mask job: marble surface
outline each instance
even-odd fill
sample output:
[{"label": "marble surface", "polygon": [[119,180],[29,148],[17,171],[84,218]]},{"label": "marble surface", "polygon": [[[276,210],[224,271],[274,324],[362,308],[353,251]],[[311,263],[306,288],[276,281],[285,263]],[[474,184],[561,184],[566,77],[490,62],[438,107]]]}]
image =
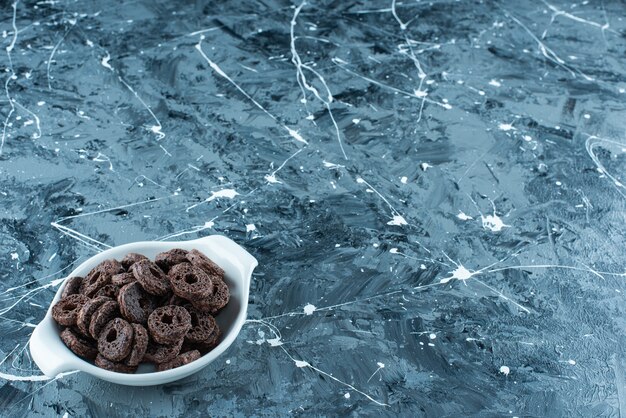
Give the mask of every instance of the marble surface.
[{"label": "marble surface", "polygon": [[[1,3],[2,87],[0,161],[0,404],[3,416],[526,416],[622,416],[626,415],[625,172],[626,29],[623,2],[501,1],[260,1],[183,2],[138,0],[126,2],[46,0]],[[78,372],[47,381],[30,359],[27,342],[65,273],[99,250],[132,241],[190,239],[219,232],[245,246],[260,262],[252,283],[249,318],[236,342],[216,364],[187,379],[161,387],[131,388],[105,383]]]}]

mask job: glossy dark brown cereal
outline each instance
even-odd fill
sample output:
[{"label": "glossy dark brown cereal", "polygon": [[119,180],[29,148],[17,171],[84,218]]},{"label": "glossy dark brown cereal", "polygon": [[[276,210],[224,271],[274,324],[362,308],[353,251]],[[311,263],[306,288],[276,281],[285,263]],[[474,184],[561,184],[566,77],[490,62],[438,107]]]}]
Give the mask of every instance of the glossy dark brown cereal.
[{"label": "glossy dark brown cereal", "polygon": [[134,276],[131,272],[127,272],[118,274],[112,276],[111,281],[112,284],[121,287],[125,285],[133,282],[136,280]]},{"label": "glossy dark brown cereal", "polygon": [[126,285],[120,290],[118,297],[118,301],[121,313],[124,318],[130,322],[137,323],[146,324],[149,316],[156,307],[156,303],[154,299],[151,295],[144,291],[141,285],[136,281]]},{"label": "glossy dark brown cereal", "polygon": [[123,267],[127,272],[133,264],[138,261],[146,260],[150,260],[145,256],[141,254],[135,253],[128,253],[121,261],[121,263]]},{"label": "glossy dark brown cereal", "polygon": [[89,327],[89,333],[94,339],[98,339],[101,331],[108,323],[119,315],[119,306],[117,302],[111,300],[106,302],[99,307],[92,316]]},{"label": "glossy dark brown cereal", "polygon": [[146,292],[158,296],[163,296],[170,292],[170,284],[168,279],[164,272],[154,263],[148,260],[143,260],[135,263],[131,266],[131,270],[136,279],[141,285]]},{"label": "glossy dark brown cereal", "polygon": [[171,250],[157,254],[155,258],[155,262],[163,271],[167,273],[172,266],[188,261],[186,257],[189,251],[177,248],[176,248]]},{"label": "glossy dark brown cereal", "polygon": [[130,354],[132,347],[134,331],[132,326],[126,321],[120,318],[115,318],[108,323],[101,332],[98,341],[98,350],[100,354],[109,360],[116,362],[120,361],[127,357]]},{"label": "glossy dark brown cereal", "polygon": [[154,341],[160,344],[172,344],[184,338],[191,327],[191,317],[188,311],[181,306],[169,305],[155,309],[150,315],[148,321],[148,328],[150,335]]},{"label": "glossy dark brown cereal", "polygon": [[81,289],[81,293],[82,293],[89,297],[93,297],[96,293],[99,290],[110,283],[113,275],[125,272],[120,262],[114,259],[109,259],[103,261],[91,270],[83,281]]},{"label": "glossy dark brown cereal", "polygon": [[157,371],[163,371],[168,370],[182,366],[190,363],[200,358],[202,356],[198,350],[192,350],[179,355],[172,360],[159,364],[157,364]]},{"label": "glossy dark brown cereal", "polygon": [[113,300],[109,298],[104,296],[100,296],[90,300],[84,303],[78,314],[76,324],[80,331],[85,335],[90,335],[89,330],[89,326],[93,315],[104,303]]},{"label": "glossy dark brown cereal", "polygon": [[176,265],[171,268],[168,274],[173,293],[178,296],[187,300],[202,299],[207,299],[213,294],[213,285],[211,277],[201,269],[189,263],[182,263]]},{"label": "glossy dark brown cereal", "polygon": [[52,317],[58,324],[66,326],[71,326],[76,324],[78,314],[83,305],[89,300],[87,297],[81,294],[73,294],[59,300],[52,309]]},{"label": "glossy dark brown cereal", "polygon": [[191,300],[193,307],[202,312],[208,312],[215,313],[227,305],[230,298],[230,292],[228,287],[224,281],[220,279],[213,279],[213,292],[208,298]]},{"label": "glossy dark brown cereal", "polygon": [[129,366],[123,363],[117,362],[113,362],[107,359],[100,354],[98,354],[95,359],[95,365],[103,369],[115,372],[124,373],[133,373],[137,370],[137,366]]},{"label": "glossy dark brown cereal", "polygon": [[129,355],[124,359],[124,363],[128,366],[137,366],[144,358],[147,347],[149,342],[149,338],[147,330],[142,325],[133,323],[132,325],[134,333],[133,339],[133,343],[131,351]]},{"label": "glossy dark brown cereal", "polygon": [[158,364],[174,359],[179,353],[183,343],[183,339],[180,340],[173,344],[167,345],[159,344],[153,341],[149,342],[146,352],[144,356],[144,361],[146,361]]},{"label": "glossy dark brown cereal", "polygon": [[215,276],[222,278],[224,277],[224,270],[215,263],[208,257],[199,251],[195,249],[192,250],[187,253],[187,259],[194,265],[204,270],[208,274],[212,277]]},{"label": "glossy dark brown cereal", "polygon": [[120,288],[117,286],[112,284],[108,284],[103,287],[96,292],[93,297],[105,296],[116,300],[119,293]]},{"label": "glossy dark brown cereal", "polygon": [[62,293],[61,298],[74,294],[80,293],[81,286],[82,284],[83,278],[78,276],[74,276],[67,279]]},{"label": "glossy dark brown cereal", "polygon": [[65,345],[73,352],[77,355],[84,358],[92,360],[95,359],[98,352],[95,341],[84,338],[69,329],[64,329],[66,330],[62,331],[60,336]]}]

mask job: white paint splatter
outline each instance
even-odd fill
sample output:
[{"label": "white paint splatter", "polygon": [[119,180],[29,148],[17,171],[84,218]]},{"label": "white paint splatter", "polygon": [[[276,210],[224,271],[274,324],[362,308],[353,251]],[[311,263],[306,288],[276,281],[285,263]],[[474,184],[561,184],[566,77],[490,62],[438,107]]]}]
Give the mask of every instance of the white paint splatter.
[{"label": "white paint splatter", "polygon": [[304,313],[307,315],[311,315],[316,309],[316,307],[315,306],[311,304],[307,304],[303,309]]},{"label": "white paint splatter", "polygon": [[380,368],[384,368],[385,366],[385,364],[381,362],[377,362],[377,366]]},{"label": "white paint splatter", "polygon": [[569,359],[568,362],[570,365],[576,365],[576,361],[572,359]]},{"label": "white paint splatter", "polygon": [[353,119],[352,118],[352,123],[357,124],[359,124],[361,120],[357,118]]},{"label": "white paint splatter", "polygon": [[408,225],[407,221],[405,220],[403,216],[399,215],[394,215],[392,220],[388,222],[387,221],[387,225],[395,225],[399,226]]},{"label": "white paint splatter", "polygon": [[484,229],[488,229],[494,232],[498,232],[502,230],[502,229],[506,227],[510,227],[510,225],[504,224],[501,218],[493,212],[493,215],[481,215],[482,225]]},{"label": "white paint splatter", "polygon": [[114,71],[114,69],[109,63],[111,57],[109,53],[107,53],[107,55],[101,59],[101,65],[111,70],[112,71]]},{"label": "white paint splatter", "polygon": [[511,124],[506,123],[502,123],[498,125],[498,128],[503,131],[507,131],[516,130],[516,128]]},{"label": "white paint splatter", "polygon": [[212,192],[212,195],[206,199],[206,202],[209,202],[218,198],[227,198],[231,199],[240,194],[233,189],[224,189],[214,192]]},{"label": "white paint splatter", "polygon": [[256,226],[253,224],[247,224],[246,227],[246,232],[251,232],[256,230]]},{"label": "white paint splatter", "polygon": [[264,179],[269,183],[275,184],[278,183],[283,183],[278,180],[277,179],[274,173],[270,174],[268,174],[264,176]]},{"label": "white paint splatter", "polygon": [[347,392],[344,394],[344,398],[349,399],[350,397],[350,393]]},{"label": "white paint splatter", "polygon": [[421,167],[422,171],[426,171],[428,168],[432,168],[433,166],[428,163],[425,162],[420,164],[420,169]]},{"label": "white paint splatter", "polygon": [[590,114],[585,114],[582,116],[586,119],[590,119]]},{"label": "white paint splatter", "polygon": [[19,259],[19,254],[17,252],[13,252],[12,254],[11,252],[11,259],[14,260]]},{"label": "white paint splatter", "polygon": [[336,169],[340,168],[344,168],[346,166],[337,164],[330,162],[328,162],[324,160],[323,163],[324,167],[329,168]]},{"label": "white paint splatter", "polygon": [[396,248],[392,248],[388,251],[393,254],[397,254],[398,253],[398,249]]},{"label": "white paint splatter", "polygon": [[495,86],[496,87],[500,87],[501,85],[502,84],[498,81],[494,79],[492,79],[491,81],[490,79],[489,85]]},{"label": "white paint splatter", "polygon": [[510,368],[507,366],[504,365],[500,367],[499,371],[506,376],[508,376],[510,372]]},{"label": "white paint splatter", "polygon": [[47,102],[43,101],[38,101],[37,104],[38,106],[42,106]]},{"label": "white paint splatter", "polygon": [[532,137],[528,135],[524,135],[523,138],[526,142],[530,142],[532,139]]},{"label": "white paint splatter", "polygon": [[402,184],[406,184],[408,180],[409,179],[405,176],[402,176],[400,180]]},{"label": "white paint splatter", "polygon": [[308,362],[300,360],[294,360],[295,364],[298,368],[308,367],[311,365]]},{"label": "white paint splatter", "polygon": [[462,265],[458,264],[456,269],[450,272],[452,275],[449,277],[441,279],[440,283],[444,284],[449,282],[455,279],[464,281],[469,279],[478,272],[470,271]]},{"label": "white paint splatter", "polygon": [[436,334],[434,333],[430,333],[429,336],[430,339],[433,340],[437,338]]},{"label": "white paint splatter", "polygon": [[283,343],[280,338],[281,337],[274,337],[276,338],[268,339],[266,340],[268,344],[273,347],[277,347],[283,345]]},{"label": "white paint splatter", "polygon": [[457,216],[458,219],[463,220],[472,220],[473,218],[473,217],[466,214],[462,211],[459,211],[459,214]]}]

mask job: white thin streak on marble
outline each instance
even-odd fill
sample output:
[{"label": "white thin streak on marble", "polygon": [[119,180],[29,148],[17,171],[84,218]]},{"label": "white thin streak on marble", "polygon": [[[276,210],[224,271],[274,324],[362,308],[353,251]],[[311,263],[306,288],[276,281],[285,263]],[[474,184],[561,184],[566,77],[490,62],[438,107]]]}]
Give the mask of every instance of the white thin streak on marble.
[{"label": "white thin streak on marble", "polygon": [[392,212],[392,220],[386,223],[389,225],[395,225],[399,226],[408,225],[408,224],[404,217],[393,207],[389,201],[370,184],[365,180],[361,176],[356,178],[357,183],[364,183],[375,193],[388,205]]},{"label": "white thin streak on marble", "polygon": [[381,370],[385,367],[385,364],[381,362],[377,362],[377,365],[378,367],[372,374],[368,379],[367,382],[368,382]]},{"label": "white thin streak on marble", "polygon": [[308,145],[308,143],[298,132],[280,122],[278,118],[267,110],[250,95],[230,77],[214,62],[205,54],[202,48],[202,42],[204,38],[202,35],[197,45],[195,45],[195,49],[198,50],[201,55],[214,71],[228,81],[257,107],[277,123],[284,129],[297,141]]},{"label": "white thin streak on marble", "polygon": [[344,65],[346,62],[343,60],[336,57],[332,59],[333,63],[345,71],[353,75],[378,86],[387,89],[404,95],[410,98],[416,98],[427,102],[444,108],[448,110],[453,108],[449,103],[439,102],[425,97],[420,93],[416,94],[415,92],[412,93],[380,82],[371,78],[362,75],[351,70]]},{"label": "white thin streak on marble", "polygon": [[[45,276],[39,279],[33,280],[18,286],[11,287],[5,290],[4,292],[0,293],[2,295],[9,293],[13,291],[30,285],[41,281],[54,276],[65,271],[70,268],[82,259],[78,258],[67,265],[63,268],[55,272]],[[64,280],[64,278],[58,280]]]},{"label": "white thin streak on marble", "polygon": [[405,23],[401,20],[397,14],[396,9],[396,0],[392,0],[391,8],[390,9],[393,16],[398,23],[399,23],[401,31],[402,30],[406,30],[407,26],[407,23]]},{"label": "white thin streak on marble", "polygon": [[220,28],[218,27],[212,27],[210,28],[204,29],[189,33],[184,36],[190,37],[213,31],[217,30]]},{"label": "white thin streak on marble", "polygon": [[73,23],[71,22],[71,26],[67,29],[61,38],[56,44],[52,50],[47,63],[47,69],[46,73],[47,77],[48,89],[50,90],[52,89],[51,82],[50,69],[53,58],[56,52],[68,34],[74,27],[77,21],[73,21]]},{"label": "white thin streak on marble", "polygon": [[68,227],[67,227],[56,222],[51,222],[51,226],[57,229],[65,235],[75,239],[94,250],[98,252],[102,251],[102,248],[97,246],[92,243],[95,243],[106,248],[112,248],[112,246],[108,245]]},{"label": "white thin streak on marble", "polygon": [[[324,104],[328,112],[334,127],[338,143],[344,158],[344,159],[349,160],[344,149],[339,128],[337,124],[330,106],[334,99],[332,94],[323,76],[309,65],[302,63],[301,59],[297,51],[295,43],[295,27],[297,23],[297,18],[302,8],[307,4],[304,0],[295,10],[290,25],[290,45],[292,57],[291,61],[296,67],[296,77],[303,94],[303,98],[306,103],[306,95],[304,89],[310,91],[319,100]],[[326,98],[321,97],[317,89],[308,83],[305,75],[303,69],[307,70],[314,74],[326,90]]]},{"label": "white thin streak on marble", "polygon": [[571,20],[581,23],[600,28],[603,32],[607,30],[617,34],[618,32],[614,30],[610,29],[609,25],[608,23],[602,24],[592,21],[584,19],[560,9],[544,0],[541,0],[548,8],[554,12],[552,20],[558,16],[562,16]]},{"label": "white thin streak on marble", "polygon": [[558,66],[566,70],[575,78],[577,73],[587,80],[590,81],[595,81],[595,79],[585,74],[579,70],[566,64],[566,62],[562,59],[551,49],[546,45],[523,23],[509,12],[504,9],[506,16],[513,20],[517,24],[525,30],[533,39],[537,44],[540,51],[544,57]]},{"label": "white thin streak on marble", "polygon": [[594,148],[602,144],[615,146],[623,152],[626,144],[611,140],[598,137],[594,135],[590,135],[585,142],[585,147],[588,154],[591,158],[599,171],[611,180],[613,185],[621,196],[626,198],[626,195],[619,189],[626,189],[625,185],[606,170],[606,169],[594,152]]},{"label": "white thin streak on marble", "polygon": [[212,191],[210,196],[203,201],[190,206],[184,211],[188,212],[192,209],[198,206],[212,201],[218,198],[227,198],[231,199],[240,194],[236,190],[232,189],[224,189],[217,191]]},{"label": "white thin streak on marble", "polygon": [[[42,136],[42,132],[40,124],[40,118],[33,112],[18,102],[14,100],[14,104],[18,107],[32,116],[35,120],[35,124],[37,131],[37,133],[33,133],[32,138],[34,139],[38,139]],[[31,125],[24,122],[24,126],[26,126]]]},{"label": "white thin streak on marble", "polygon": [[92,159],[92,161],[101,162],[108,162],[109,164],[109,170],[111,171],[115,171],[113,167],[113,165],[109,157],[99,152],[98,151],[98,155]]},{"label": "white thin streak on marble", "polygon": [[397,248],[391,248],[389,251],[390,253],[400,255],[406,258],[417,261],[435,263],[441,264],[447,267],[450,267],[447,263],[437,260],[430,258],[423,258],[415,257],[399,251]]},{"label": "white thin streak on marble", "polygon": [[371,401],[380,406],[390,406],[387,404],[379,401],[375,399],[371,396],[364,392],[356,388],[352,385],[339,379],[328,373],[312,365],[308,362],[303,360],[298,360],[293,357],[283,346],[279,346],[285,353],[294,363],[298,368],[303,368],[307,367],[333,380],[338,383],[343,385],[364,396]]},{"label": "white thin streak on marble", "polygon": [[97,214],[104,213],[116,210],[123,209],[136,206],[159,201],[164,199],[168,199],[179,195],[173,193],[172,195],[149,199],[142,201],[126,204],[110,208],[103,209],[95,211],[83,213],[78,214],[64,217],[56,221],[57,223],[65,221],[71,219],[94,215]]},{"label": "white thin streak on marble", "polygon": [[15,110],[14,101],[9,92],[9,84],[11,80],[15,75],[11,54],[17,40],[18,32],[16,25],[17,5],[20,1],[18,0],[12,3],[13,13],[12,19],[13,35],[10,45],[6,47],[6,51],[9,63],[10,74],[7,74],[7,78],[5,84],[5,93],[8,101],[11,108],[4,122],[2,133],[0,140],[0,155],[2,155],[4,145],[6,137],[6,129],[10,119]]},{"label": "white thin streak on marble", "polygon": [[272,184],[281,183],[283,183],[276,178],[276,173],[280,171],[290,160],[296,156],[306,148],[301,148],[293,154],[286,159],[277,169],[270,173],[264,176],[264,178],[267,182]]},{"label": "white thin streak on marble", "polygon": [[61,279],[56,279],[46,284],[30,290],[17,298],[17,300],[12,304],[0,310],[0,317],[11,311],[16,306],[21,302],[26,299],[30,296],[38,293],[43,290],[51,287],[55,287],[61,284],[66,278],[59,278]]},{"label": "white thin streak on marble", "polygon": [[543,268],[548,269],[548,268],[563,269],[579,271],[591,273],[603,279],[605,279],[604,275],[608,275],[620,277],[626,277],[626,271],[622,273],[611,272],[603,271],[598,271],[590,267],[585,265],[585,268],[567,265],[549,264],[541,264],[537,265],[529,265],[509,266],[495,269],[494,268],[485,272],[490,273],[508,270],[514,270],[539,268]]},{"label": "white thin streak on marble", "polygon": [[332,169],[346,168],[344,167],[346,166],[329,162],[328,162],[324,160],[323,163],[324,167]]}]

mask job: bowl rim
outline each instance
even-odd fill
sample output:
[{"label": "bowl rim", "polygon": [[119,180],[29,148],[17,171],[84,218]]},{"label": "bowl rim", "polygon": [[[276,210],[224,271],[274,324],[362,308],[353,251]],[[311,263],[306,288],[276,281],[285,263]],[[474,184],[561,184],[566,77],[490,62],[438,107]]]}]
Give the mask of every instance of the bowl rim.
[{"label": "bowl rim", "polygon": [[[104,259],[120,257],[113,254],[126,250],[125,253],[136,252],[140,253],[147,247],[161,251],[181,247],[196,248],[211,258],[219,265],[225,261],[237,269],[238,276],[228,275],[229,279],[241,285],[240,304],[239,310],[228,332],[224,332],[221,342],[209,352],[190,363],[170,370],[141,373],[123,373],[102,369],[77,355],[67,348],[61,340],[59,331],[53,328],[55,334],[67,352],[59,353],[60,357],[67,358],[68,370],[61,371],[78,370],[102,379],[120,383],[140,385],[152,385],[149,381],[154,379],[159,380],[155,384],[173,381],[187,376],[197,371],[211,363],[225,351],[236,339],[246,319],[250,285],[252,272],[258,264],[257,260],[242,247],[223,235],[210,235],[198,239],[182,241],[141,241],[128,243],[113,247],[98,253],[89,258],[76,267],[64,279],[50,303],[45,316],[36,327],[31,337],[31,341],[39,327],[45,328],[58,327],[51,314],[52,308],[60,298],[68,278],[74,276],[79,271],[91,269]],[[205,253],[207,249],[212,250],[210,255]]]}]

